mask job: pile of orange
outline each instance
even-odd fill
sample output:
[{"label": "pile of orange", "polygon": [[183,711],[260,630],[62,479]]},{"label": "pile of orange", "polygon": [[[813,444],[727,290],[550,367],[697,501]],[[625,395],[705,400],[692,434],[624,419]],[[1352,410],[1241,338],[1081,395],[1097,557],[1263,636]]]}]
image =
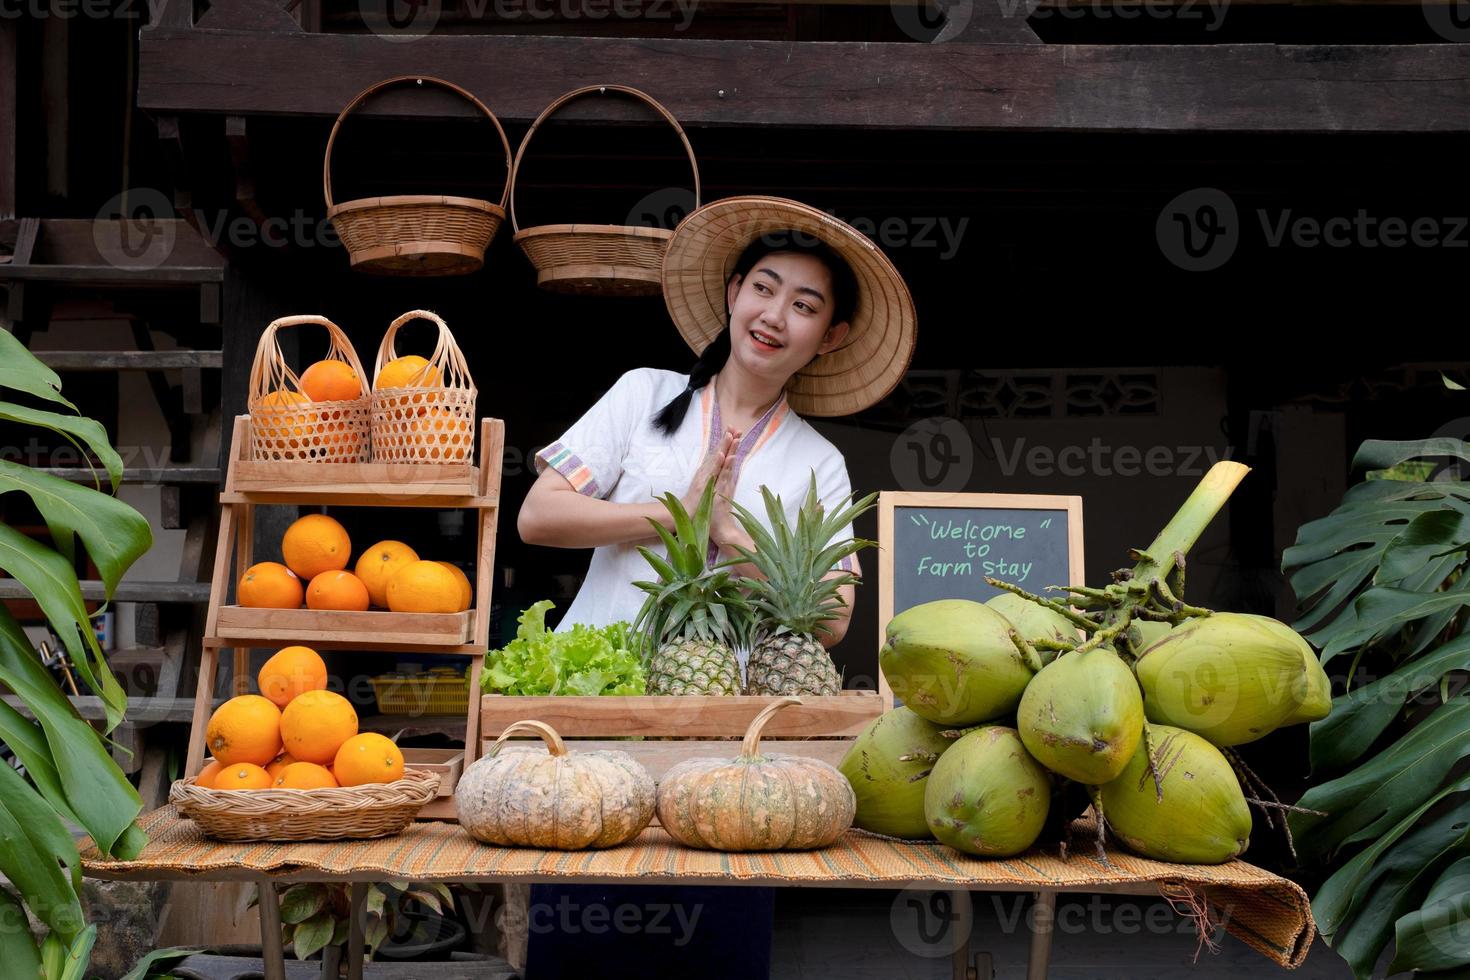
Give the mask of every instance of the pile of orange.
[{"label": "pile of orange", "polygon": [[210,715],[205,738],[212,757],[195,779],[197,784],[217,789],[242,790],[281,788],[302,790],[392,782],[404,776],[404,756],[391,739],[377,733],[358,733],[359,719],[350,701],[327,689],[327,671],[321,656],[306,646],[291,646],[280,650],[263,665],[256,679],[261,693],[238,696],[223,703]]},{"label": "pile of orange", "polygon": [[374,606],[398,612],[451,613],[468,610],[474,596],[467,574],[450,562],[422,560],[408,544],[393,540],[380,541],[363,551],[351,572],[347,570],[353,547],[344,526],[329,516],[314,514],[301,517],[287,529],[280,544],[283,562],[262,562],[248,568],[238,583],[237,596],[241,606],[256,608],[298,608],[304,603],[309,609],[364,611]]},{"label": "pile of orange", "polygon": [[313,435],[319,443],[334,443],[354,437],[353,432],[340,410],[318,410],[308,407],[315,403],[359,400],[363,395],[360,380],[352,366],[342,360],[328,359],[312,363],[299,378],[299,392],[281,388],[270,392],[261,400],[264,407],[290,411],[290,414],[271,413],[276,425],[262,425],[259,435],[268,439],[282,439],[289,448],[305,448]]},{"label": "pile of orange", "polygon": [[[463,459],[474,441],[471,421],[441,407],[430,407],[432,390],[421,394],[396,395],[391,399],[395,406],[393,417],[405,423],[412,440],[412,457],[424,461],[449,461]],[[443,388],[441,371],[422,356],[408,355],[394,359],[381,368],[374,381],[374,391],[423,388],[438,389]]]}]

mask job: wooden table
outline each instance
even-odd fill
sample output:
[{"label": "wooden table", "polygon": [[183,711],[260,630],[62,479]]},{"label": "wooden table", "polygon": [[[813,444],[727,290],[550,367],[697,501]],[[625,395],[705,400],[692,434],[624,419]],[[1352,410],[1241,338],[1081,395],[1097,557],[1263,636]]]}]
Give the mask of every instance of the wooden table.
[{"label": "wooden table", "polygon": [[[1228,909],[1227,930],[1279,965],[1291,968],[1303,963],[1316,933],[1307,896],[1297,884],[1238,860],[1216,866],[1172,865],[1110,850],[1106,867],[1089,853],[1076,853],[1067,861],[1040,849],[1006,860],[979,860],[934,843],[890,841],[852,830],[831,847],[811,852],[732,854],[684,849],[655,825],[627,845],[602,851],[562,852],[495,847],[475,842],[455,823],[420,821],[393,838],[346,842],[225,842],[209,840],[168,805],[141,818],[150,842],[135,861],[107,860],[84,840],[82,850],[84,873],[89,877],[119,880],[222,880],[258,882],[266,980],[284,980],[280,911],[273,883],[308,881],[351,882],[353,916],[348,941],[349,978],[361,980],[364,942],[360,915],[370,882],[391,879],[452,883],[499,883],[654,884],[901,889],[912,887],[955,892],[961,917],[968,911],[970,891],[1032,893],[1038,904],[1030,946],[1028,978],[1045,978],[1050,958],[1052,913],[1059,892],[1168,896]],[[967,942],[954,951],[955,977],[964,978],[972,961]]]}]

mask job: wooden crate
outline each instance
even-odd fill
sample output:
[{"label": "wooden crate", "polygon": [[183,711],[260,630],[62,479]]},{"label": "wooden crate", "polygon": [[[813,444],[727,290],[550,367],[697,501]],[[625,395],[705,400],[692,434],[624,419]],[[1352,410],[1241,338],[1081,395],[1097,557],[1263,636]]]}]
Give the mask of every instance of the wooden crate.
[{"label": "wooden crate", "polygon": [[[739,753],[739,742],[751,720],[777,697],[764,696],[691,696],[523,697],[483,694],[480,701],[480,734],[488,746],[512,722],[531,718],[548,723],[579,749],[617,749],[629,753],[659,779],[673,764],[696,757],[733,757]],[[836,696],[804,697],[801,705],[788,707],[771,718],[761,739],[762,751],[816,757],[836,766],[863,728],[884,712],[883,699],[874,691],[848,691]],[[629,740],[618,736],[641,736],[642,740]]]},{"label": "wooden crate", "polygon": [[224,605],[219,608],[214,637],[232,641],[296,642],[324,646],[341,645],[382,648],[382,644],[461,647],[472,642],[474,635],[474,610],[447,614],[295,609],[269,609]]},{"label": "wooden crate", "polygon": [[439,775],[440,781],[437,796],[442,799],[452,799],[454,788],[463,772],[464,758],[464,751],[459,749],[407,747],[402,750],[406,768],[433,772]]}]

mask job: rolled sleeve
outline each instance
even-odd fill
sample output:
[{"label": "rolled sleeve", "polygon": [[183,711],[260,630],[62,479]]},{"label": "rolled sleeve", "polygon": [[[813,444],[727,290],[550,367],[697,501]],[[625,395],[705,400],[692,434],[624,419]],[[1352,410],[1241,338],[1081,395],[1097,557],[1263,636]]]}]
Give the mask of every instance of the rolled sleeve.
[{"label": "rolled sleeve", "polygon": [[653,389],[641,370],[626,373],[575,423],[560,438],[536,453],[534,465],[538,475],[549,467],[561,474],[577,492],[591,497],[606,498],[620,480],[635,426],[649,415],[648,397]]}]

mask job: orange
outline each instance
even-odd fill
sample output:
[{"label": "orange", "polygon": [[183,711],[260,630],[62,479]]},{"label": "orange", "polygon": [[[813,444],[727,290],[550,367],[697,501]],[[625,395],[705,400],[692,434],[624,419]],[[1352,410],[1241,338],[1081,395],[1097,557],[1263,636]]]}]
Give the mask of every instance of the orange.
[{"label": "orange", "polygon": [[374,384],[374,389],[383,389],[417,387],[439,387],[442,379],[441,372],[424,358],[417,355],[408,355],[396,359],[383,366],[376,377]]},{"label": "orange", "polygon": [[274,785],[279,788],[308,790],[312,789],[338,787],[338,783],[331,773],[323,766],[306,762],[296,762],[285,768],[276,779]]},{"label": "orange", "polygon": [[306,594],[307,608],[323,610],[366,611],[370,604],[370,596],[366,586],[353,572],[339,571],[324,571],[312,579]]},{"label": "orange", "polygon": [[457,566],[447,561],[436,561],[435,563],[448,569],[454,574],[460,585],[460,602],[459,611],[468,610],[472,604],[473,594],[473,589],[466,573]]},{"label": "orange", "polygon": [[248,568],[237,584],[237,600],[241,606],[256,608],[299,608],[303,600],[303,585],[300,578],[284,565],[276,562],[262,562]]},{"label": "orange", "polygon": [[393,575],[388,584],[388,609],[397,612],[440,613],[452,613],[460,611],[461,589],[458,579],[448,570],[436,562],[420,560],[406,565]]},{"label": "orange", "polygon": [[360,380],[355,370],[345,361],[330,359],[315,362],[307,368],[300,378],[300,386],[303,393],[313,402],[357,400],[363,397]]},{"label": "orange", "polygon": [[[289,448],[299,448],[305,439],[291,437],[304,437],[310,430],[309,426],[319,418],[315,412],[306,412],[290,415],[274,411],[267,416],[262,416],[262,424],[256,432],[262,438],[280,440]],[[279,389],[268,393],[259,402],[263,407],[277,410],[288,409],[311,404],[311,399],[301,392]],[[288,430],[287,423],[292,424]]]},{"label": "orange", "polygon": [[257,679],[260,693],[278,706],[284,708],[293,698],[306,691],[324,689],[327,685],[327,670],[323,659],[311,648],[303,646],[288,646],[280,650],[266,661],[259,672]]},{"label": "orange", "polygon": [[207,787],[213,787],[213,783],[215,778],[222,767],[218,761],[211,758],[207,762],[202,768],[194,780],[197,785]]},{"label": "orange", "polygon": [[471,428],[468,420],[458,417],[448,409],[436,408],[408,421],[409,432],[413,439],[415,458],[429,460],[453,460],[465,458],[472,443]]},{"label": "orange", "polygon": [[273,780],[278,779],[282,771],[288,766],[297,761],[288,753],[282,753],[272,762],[265,767],[267,772],[270,774]]},{"label": "orange", "polygon": [[345,569],[350,561],[351,541],[344,527],[336,520],[326,515],[312,514],[299,518],[288,528],[283,537],[281,547],[285,564],[301,578],[309,580],[322,572]]},{"label": "orange", "polygon": [[391,739],[376,733],[361,733],[349,739],[338,749],[333,767],[333,771],[339,784],[343,786],[352,786],[370,783],[389,783],[404,777],[404,759],[402,753]]},{"label": "orange", "polygon": [[365,550],[358,560],[354,572],[367,588],[372,605],[387,608],[387,584],[390,576],[405,565],[419,560],[417,553],[405,543],[394,540],[385,540],[377,543]]},{"label": "orange", "polygon": [[334,759],[340,746],[358,732],[358,718],[352,705],[347,699],[336,693],[322,690],[306,692],[290,702],[281,717],[280,728],[286,750],[297,760],[325,765]]},{"label": "orange", "polygon": [[222,790],[249,790],[270,788],[273,783],[272,777],[260,766],[248,763],[237,763],[224,768],[215,778],[214,788]]},{"label": "orange", "polygon": [[272,761],[282,750],[281,711],[273,702],[259,695],[241,695],[224,702],[212,714],[207,724],[206,744],[213,755],[224,767],[246,762],[262,767]]}]

